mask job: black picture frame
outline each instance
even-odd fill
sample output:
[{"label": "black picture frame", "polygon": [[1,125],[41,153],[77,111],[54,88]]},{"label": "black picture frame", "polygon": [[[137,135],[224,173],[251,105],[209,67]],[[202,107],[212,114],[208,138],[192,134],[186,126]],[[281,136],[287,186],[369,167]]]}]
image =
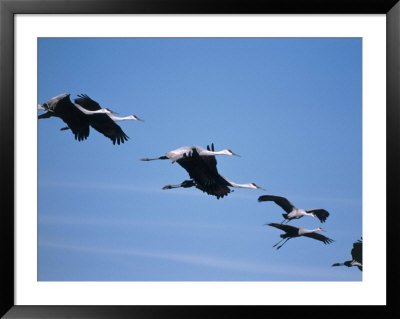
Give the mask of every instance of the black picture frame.
[{"label": "black picture frame", "polygon": [[[400,3],[396,0],[286,0],[222,2],[216,1],[138,0],[29,0],[0,0],[0,39],[1,43],[0,100],[0,160],[2,188],[1,192],[0,237],[2,243],[0,269],[0,315],[9,318],[148,318],[183,317],[187,318],[216,316],[225,317],[234,315],[245,316],[285,316],[295,315],[300,317],[313,314],[347,317],[366,315],[389,317],[399,316],[396,289],[399,282],[396,270],[396,248],[399,240],[395,233],[398,215],[396,202],[397,190],[399,154],[400,118]],[[386,108],[387,138],[386,142],[387,150],[387,196],[386,211],[376,212],[377,215],[387,213],[387,306],[210,306],[45,306],[14,305],[15,290],[14,285],[14,150],[14,15],[19,14],[40,14],[38,13],[87,14],[149,14],[329,14],[385,14],[387,23],[386,45],[387,53],[387,103]]]}]

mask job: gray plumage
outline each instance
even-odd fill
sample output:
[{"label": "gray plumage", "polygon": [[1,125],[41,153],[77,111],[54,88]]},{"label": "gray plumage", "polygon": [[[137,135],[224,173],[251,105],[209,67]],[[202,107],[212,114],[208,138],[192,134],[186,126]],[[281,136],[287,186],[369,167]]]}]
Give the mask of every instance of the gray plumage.
[{"label": "gray plumage", "polygon": [[317,233],[317,231],[326,231],[320,227],[311,230],[301,227],[297,227],[289,225],[283,224],[273,223],[269,223],[268,225],[279,229],[284,231],[285,233],[279,236],[283,239],[272,246],[274,247],[280,243],[281,241],[285,240],[281,245],[276,248],[280,249],[289,239],[303,236],[311,238],[322,242],[325,244],[329,244],[335,241],[321,234]]},{"label": "gray plumage", "polygon": [[279,196],[271,195],[263,195],[258,198],[258,202],[267,201],[273,201],[283,209],[287,213],[282,215],[285,219],[282,223],[286,220],[288,222],[293,219],[298,219],[304,216],[308,216],[317,217],[322,223],[326,221],[327,217],[329,216],[329,212],[324,209],[319,208],[313,209],[306,209],[298,208],[291,203],[287,198]]}]

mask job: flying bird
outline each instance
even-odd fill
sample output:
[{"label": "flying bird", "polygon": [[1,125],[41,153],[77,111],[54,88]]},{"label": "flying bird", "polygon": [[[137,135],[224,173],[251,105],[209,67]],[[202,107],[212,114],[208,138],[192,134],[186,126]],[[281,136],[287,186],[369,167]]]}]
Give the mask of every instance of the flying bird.
[{"label": "flying bird", "polygon": [[281,239],[280,241],[273,245],[273,247],[277,246],[281,241],[285,240],[281,245],[276,248],[280,249],[289,239],[298,237],[303,236],[315,239],[321,241],[325,244],[328,244],[335,241],[321,234],[317,233],[317,231],[326,231],[320,227],[311,230],[301,227],[297,227],[284,224],[270,223],[266,225],[268,225],[279,229],[284,231],[285,233],[280,235]]},{"label": "flying bird", "polygon": [[42,104],[38,104],[38,110],[45,110],[46,112],[38,116],[38,119],[42,119],[46,118],[55,117],[61,118],[68,126],[71,130],[74,135],[76,140],[81,141],[86,139],[89,135],[89,124],[87,116],[74,106],[70,99],[70,93],[64,93],[66,94],[61,94],[49,100]]},{"label": "flying bird", "polygon": [[133,120],[139,121],[143,121],[143,120],[134,115],[132,115],[125,117],[117,117],[111,114],[116,113],[107,108],[101,108],[99,104],[86,95],[82,94],[83,95],[78,95],[79,99],[75,99],[75,107],[87,116],[88,121],[90,125],[96,130],[101,133],[105,136],[112,140],[113,144],[117,143],[118,144],[123,143],[129,139],[129,138],[123,131],[120,126],[115,123],[116,121]]},{"label": "flying bird", "polygon": [[344,266],[351,267],[356,266],[361,272],[362,270],[362,237],[361,240],[359,240],[353,243],[353,247],[351,251],[352,260],[346,261],[342,263],[335,263],[331,266]]},{"label": "flying bird", "polygon": [[74,103],[71,102],[69,92],[55,97],[42,104],[38,104],[38,110],[44,110],[48,112],[38,116],[39,119],[48,118],[53,116],[61,118],[68,126],[61,128],[61,130],[71,129],[74,135],[76,140],[81,141],[86,139],[89,135],[89,128],[92,127],[112,140],[113,144],[123,142],[129,138],[116,123],[115,125],[115,121],[132,120],[144,121],[133,115],[125,117],[117,117],[112,114],[117,114],[117,113],[107,108],[101,108],[99,104],[86,95],[78,95],[79,99],[75,99]]},{"label": "flying bird", "polygon": [[227,149],[219,151],[214,151],[214,146],[212,143],[211,148],[207,145],[207,150],[198,146],[187,146],[176,149],[166,153],[165,155],[155,158],[142,158],[141,161],[162,160],[170,159],[172,163],[176,162],[188,172],[191,180],[186,180],[180,184],[176,185],[167,185],[162,188],[164,189],[168,189],[180,187],[186,188],[195,186],[197,188],[210,195],[216,196],[217,199],[222,198],[227,195],[232,191],[228,186],[235,187],[258,189],[264,189],[253,183],[243,184],[238,184],[231,181],[219,174],[216,166],[217,162],[214,155],[240,156]]},{"label": "flying bird", "polygon": [[191,157],[194,153],[200,156],[210,156],[221,155],[236,156],[240,157],[240,155],[233,153],[230,149],[226,149],[219,151],[214,151],[214,146],[212,143],[211,150],[209,146],[205,149],[199,146],[185,146],[168,152],[164,155],[159,157],[153,158],[142,158],[141,161],[163,160],[170,159],[173,163],[187,157]]},{"label": "flying bird", "polygon": [[284,197],[271,195],[263,195],[258,198],[258,202],[268,201],[272,201],[279,205],[282,209],[286,211],[286,214],[281,214],[285,218],[282,222],[283,224],[286,220],[288,222],[293,219],[298,219],[304,216],[308,216],[317,217],[322,223],[326,221],[327,217],[329,216],[329,212],[324,209],[319,208],[315,209],[310,209],[306,210],[299,208],[295,207],[289,200]]}]

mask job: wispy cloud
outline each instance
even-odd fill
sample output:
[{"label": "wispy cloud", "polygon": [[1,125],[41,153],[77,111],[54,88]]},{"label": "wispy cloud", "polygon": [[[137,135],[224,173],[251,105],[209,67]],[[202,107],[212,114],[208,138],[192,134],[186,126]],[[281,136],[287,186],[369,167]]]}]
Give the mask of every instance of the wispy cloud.
[{"label": "wispy cloud", "polygon": [[[121,255],[165,260],[222,269],[254,273],[274,275],[280,275],[293,276],[300,279],[302,277],[313,277],[317,278],[332,277],[332,272],[330,268],[312,267],[301,267],[289,265],[278,265],[274,264],[262,265],[253,263],[227,259],[214,256],[210,256],[198,254],[153,251],[133,249],[120,249],[104,248],[92,246],[81,246],[61,244],[42,241],[38,243],[40,247],[54,248],[96,254],[117,255]],[[339,280],[346,280],[341,273]]]},{"label": "wispy cloud", "polygon": [[[115,184],[103,182],[89,183],[58,182],[50,181],[41,181],[40,186],[63,187],[81,189],[93,189],[110,190],[134,192],[157,193],[161,193],[165,195],[194,196],[209,196],[199,190],[195,189],[163,190],[162,189],[163,184],[158,187],[130,184]],[[294,194],[289,196],[288,197],[293,201],[302,201],[328,203],[349,205],[356,206],[362,206],[362,199],[352,198],[321,197],[299,196]],[[232,189],[233,193],[229,195],[231,200],[238,199],[249,199],[254,200],[254,190],[243,190],[241,191]]]},{"label": "wispy cloud", "polygon": [[115,184],[102,182],[90,183],[57,182],[51,181],[41,181],[39,186],[63,187],[67,188],[82,189],[88,189],[114,191],[140,192],[149,193],[161,193],[167,195],[178,195],[199,196],[203,194],[202,192],[191,189],[192,190],[181,189],[178,191],[170,190],[162,190],[163,185],[160,184],[159,187],[152,186],[148,186],[129,184]]},{"label": "wispy cloud", "polygon": [[[187,229],[194,226],[192,222],[161,220],[138,220],[115,218],[116,217],[110,218],[95,217],[91,218],[87,217],[62,216],[48,215],[41,215],[38,222],[43,225],[80,225],[84,226],[87,225],[113,227],[142,227],[144,226],[155,227]],[[243,231],[245,230],[253,232],[262,230],[263,232],[266,229],[259,226],[263,224],[251,226],[235,223],[230,223],[227,220],[224,224],[224,227],[228,228],[232,231]],[[195,228],[214,229],[221,229],[221,225],[211,222],[211,223],[195,221]]]},{"label": "wispy cloud", "polygon": [[113,190],[134,191],[149,192],[153,192],[157,191],[162,192],[161,187],[157,188],[158,187],[151,187],[141,186],[132,184],[126,185],[128,184],[115,184],[102,182],[90,183],[86,182],[86,183],[63,182],[45,181],[41,181],[40,186],[63,187],[69,188],[86,189],[94,189]]}]

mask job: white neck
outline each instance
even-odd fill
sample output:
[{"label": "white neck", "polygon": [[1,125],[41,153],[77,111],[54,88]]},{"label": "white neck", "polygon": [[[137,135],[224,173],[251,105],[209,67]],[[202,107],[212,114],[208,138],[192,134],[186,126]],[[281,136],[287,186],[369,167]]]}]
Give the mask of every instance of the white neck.
[{"label": "white neck", "polygon": [[227,150],[223,150],[214,152],[216,155],[225,155],[232,156],[231,152],[230,152]]},{"label": "white neck", "polygon": [[111,119],[116,122],[119,121],[131,120],[135,120],[132,116],[120,117],[115,116],[111,114],[108,114]]},{"label": "white neck", "polygon": [[243,188],[249,188],[253,189],[257,188],[251,183],[241,184],[236,183],[221,175],[221,177],[223,177],[232,187]]},{"label": "white neck", "polygon": [[317,228],[311,230],[309,229],[304,228],[300,228],[300,231],[298,231],[302,234],[308,233],[312,233],[320,230]]},{"label": "white neck", "polygon": [[111,113],[108,110],[104,109],[97,110],[95,111],[91,111],[86,109],[82,107],[78,104],[74,103],[75,107],[76,107],[85,114],[88,115],[103,113]]},{"label": "white neck", "polygon": [[207,155],[211,156],[216,155],[227,155],[232,156],[232,153],[227,150],[215,151],[213,151],[205,150],[204,149],[199,152],[199,155],[204,155],[202,156],[206,155],[207,157]]}]

